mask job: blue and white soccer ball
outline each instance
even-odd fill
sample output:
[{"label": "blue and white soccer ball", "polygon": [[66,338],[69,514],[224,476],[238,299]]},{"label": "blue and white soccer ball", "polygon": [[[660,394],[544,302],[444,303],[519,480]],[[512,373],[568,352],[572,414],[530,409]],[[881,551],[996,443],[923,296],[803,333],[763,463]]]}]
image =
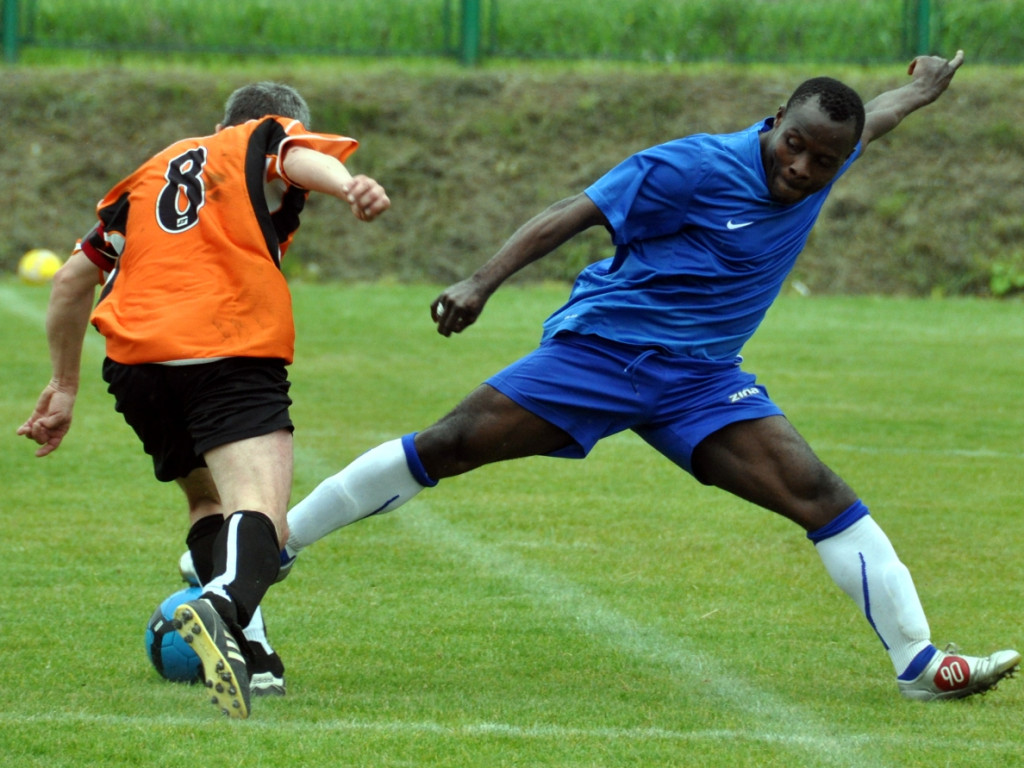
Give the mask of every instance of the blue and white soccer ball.
[{"label": "blue and white soccer ball", "polygon": [[201,675],[201,663],[197,654],[174,629],[173,622],[174,611],[181,603],[200,598],[203,589],[196,587],[188,587],[172,594],[160,604],[149,619],[145,633],[145,641],[146,653],[157,672],[166,679],[175,682],[193,683],[199,680]]}]

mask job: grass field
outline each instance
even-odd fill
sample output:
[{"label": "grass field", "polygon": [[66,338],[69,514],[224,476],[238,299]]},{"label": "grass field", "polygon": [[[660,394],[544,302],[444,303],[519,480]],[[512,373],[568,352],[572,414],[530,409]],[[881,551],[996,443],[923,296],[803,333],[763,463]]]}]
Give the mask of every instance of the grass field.
[{"label": "grass field", "polygon": [[[37,461],[28,442],[13,436],[49,375],[42,325],[47,290],[0,281],[0,336],[6,356],[0,391],[0,470],[6,539],[0,566],[0,764],[22,768],[138,766],[443,766],[447,768],[667,766],[774,767],[1020,766],[1024,680],[1007,681],[994,695],[928,706],[899,699],[887,658],[863,618],[827,577],[812,548],[792,525],[693,482],[628,434],[609,439],[585,463],[531,458],[447,481],[394,514],[364,521],[315,545],[264,602],[272,639],[288,665],[288,697],[255,702],[252,719],[238,723],[220,719],[198,689],[163,683],[148,665],[142,646],[144,622],[159,600],[173,591],[186,523],[177,489],[159,485],[98,379],[102,347],[91,334],[75,427],[57,455]],[[747,362],[823,457],[859,490],[913,572],[938,644],[954,639],[969,653],[1024,645],[1020,608],[1024,413],[1019,406],[1024,327],[1018,302],[785,296],[747,350]],[[292,374],[297,430],[295,499],[359,453],[383,440],[427,425],[487,374],[534,346],[542,319],[565,298],[564,286],[511,287],[495,296],[481,321],[461,338],[445,340],[432,331],[426,308],[439,289],[429,286],[295,285],[299,346]]]}]

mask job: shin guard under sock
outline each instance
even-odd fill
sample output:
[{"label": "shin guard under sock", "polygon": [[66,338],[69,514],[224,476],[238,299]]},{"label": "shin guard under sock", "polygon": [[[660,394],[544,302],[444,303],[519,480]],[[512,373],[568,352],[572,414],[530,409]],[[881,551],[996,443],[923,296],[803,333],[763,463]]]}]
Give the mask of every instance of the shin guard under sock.
[{"label": "shin guard under sock", "polygon": [[808,534],[833,580],[856,602],[882,642],[898,674],[902,673],[920,653],[930,647],[930,629],[909,571],[899,559],[887,536],[868,514],[867,507],[858,501],[829,524]]},{"label": "shin guard under sock", "polygon": [[214,549],[214,577],[205,587],[204,596],[210,598],[229,625],[242,626],[249,624],[263,596],[276,579],[280,565],[280,550],[274,525],[270,518],[260,512],[241,510],[228,517],[217,536]]},{"label": "shin guard under sock", "polygon": [[214,568],[213,552],[217,535],[224,523],[224,519],[219,515],[211,515],[199,519],[191,527],[186,539],[186,543],[191,555],[194,570],[200,584],[206,584],[213,578]]},{"label": "shin guard under sock", "polygon": [[290,534],[286,549],[289,556],[296,556],[301,550],[335,530],[371,515],[389,512],[405,503],[425,488],[437,483],[427,476],[416,453],[412,434],[380,445],[358,457],[340,472],[322,482],[305,498],[288,512],[288,523]]}]

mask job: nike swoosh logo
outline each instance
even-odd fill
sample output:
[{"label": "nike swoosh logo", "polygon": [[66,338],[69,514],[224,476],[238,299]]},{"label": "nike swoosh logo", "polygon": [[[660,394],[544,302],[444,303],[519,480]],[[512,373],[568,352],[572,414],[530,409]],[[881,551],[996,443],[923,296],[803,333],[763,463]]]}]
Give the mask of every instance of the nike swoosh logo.
[{"label": "nike swoosh logo", "polygon": [[729,220],[726,225],[728,230],[735,230],[743,228],[749,226],[755,222],[745,222],[739,223]]}]

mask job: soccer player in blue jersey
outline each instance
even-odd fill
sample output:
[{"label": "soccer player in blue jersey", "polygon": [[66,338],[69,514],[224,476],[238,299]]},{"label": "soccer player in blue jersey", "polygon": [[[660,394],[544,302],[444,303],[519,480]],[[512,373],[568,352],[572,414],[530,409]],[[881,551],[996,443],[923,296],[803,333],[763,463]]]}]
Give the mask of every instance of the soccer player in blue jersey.
[{"label": "soccer player in blue jersey", "polygon": [[378,446],[320,485],[288,514],[290,556],[335,529],[371,514],[392,510],[438,481],[495,462],[534,455],[583,458],[601,438],[629,429],[697,479],[782,515],[804,528],[833,579],[861,608],[893,661],[901,694],[912,699],[958,698],[989,690],[1018,667],[1021,656],[1012,649],[977,658],[939,650],[930,642],[930,629],[909,572],[856,493],[815,455],[753,375],[740,367],[740,350],[758,327],[802,249],[830,189],[872,142],[898,125],[908,114],[937,100],[963,62],[962,51],[952,59],[919,56],[910,66],[911,81],[864,104],[853,90],[830,77],[805,81],[775,116],[735,134],[691,136],[638,152],[581,193],[555,204],[526,223],[472,276],[447,288],[430,306],[441,335],[461,332],[477,319],[490,295],[512,274],[591,227],[606,227],[616,248],[613,256],[583,269],[566,304],[546,321],[540,347],[476,388],[450,413],[425,430]]}]

